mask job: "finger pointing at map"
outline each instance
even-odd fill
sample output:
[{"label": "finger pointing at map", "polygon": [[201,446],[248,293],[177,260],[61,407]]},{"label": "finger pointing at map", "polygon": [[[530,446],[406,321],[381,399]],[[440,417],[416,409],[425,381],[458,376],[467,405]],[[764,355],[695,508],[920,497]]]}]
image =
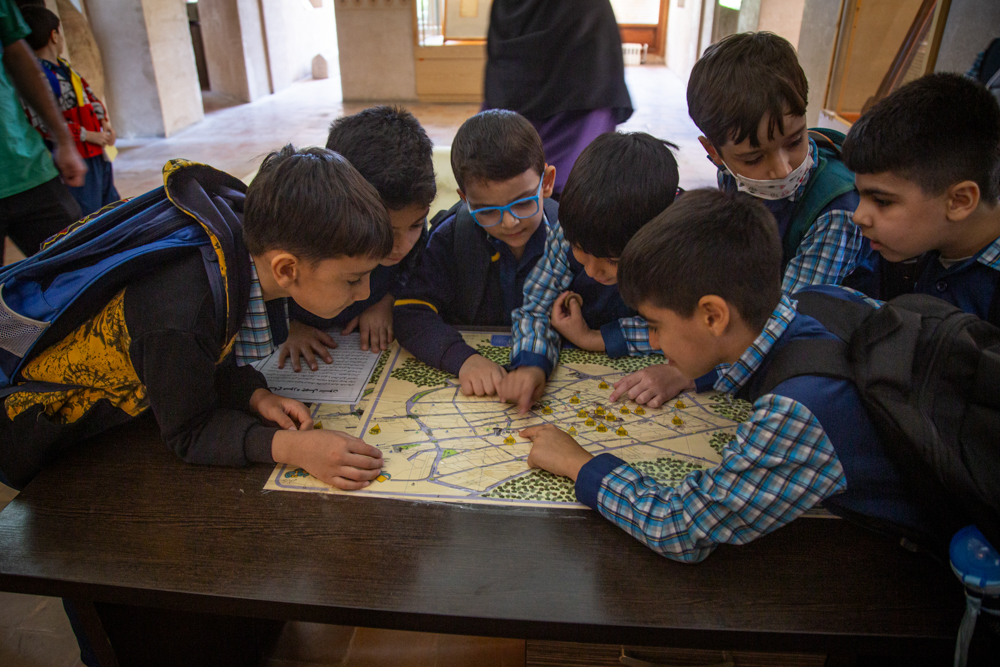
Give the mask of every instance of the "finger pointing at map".
[{"label": "finger pointing at map", "polygon": [[593,456],[585,450],[570,436],[552,424],[546,424],[527,428],[521,431],[520,435],[531,440],[533,444],[527,460],[528,465],[533,468],[541,468],[556,475],[567,477],[575,481],[580,470]]}]

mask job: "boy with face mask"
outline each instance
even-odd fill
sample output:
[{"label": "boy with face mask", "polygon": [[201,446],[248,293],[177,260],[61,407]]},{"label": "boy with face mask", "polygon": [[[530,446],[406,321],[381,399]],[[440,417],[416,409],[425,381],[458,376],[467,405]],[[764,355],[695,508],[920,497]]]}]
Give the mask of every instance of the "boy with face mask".
[{"label": "boy with face mask", "polygon": [[805,117],[809,85],[792,46],[785,40],[769,32],[735,34],[710,47],[692,69],[687,95],[690,116],[705,135],[699,138],[710,159],[719,167],[719,188],[728,192],[745,192],[763,201],[776,220],[783,245],[783,293],[791,294],[811,284],[838,284],[871,252],[851,218],[859,200],[852,175],[838,159],[840,135],[809,132]]}]

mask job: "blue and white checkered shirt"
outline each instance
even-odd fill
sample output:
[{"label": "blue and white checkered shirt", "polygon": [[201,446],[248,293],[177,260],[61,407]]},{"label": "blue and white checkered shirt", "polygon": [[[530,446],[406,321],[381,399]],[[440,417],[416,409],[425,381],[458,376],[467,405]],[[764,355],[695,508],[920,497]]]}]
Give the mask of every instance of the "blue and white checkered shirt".
[{"label": "blue and white checkered shirt", "polygon": [[[558,296],[569,288],[574,278],[568,258],[572,248],[565,238],[561,225],[555,221],[550,227],[543,256],[525,280],[522,306],[512,312],[512,324],[513,340],[512,358],[514,367],[531,365],[541,367],[548,373],[554,368],[559,358],[561,335],[551,326],[550,315],[553,304]],[[630,355],[648,355],[652,350],[649,341],[648,325],[642,317],[619,318],[618,323]]]},{"label": "blue and white checkered shirt", "polygon": [[[799,245],[796,255],[790,260],[786,268],[782,285],[782,293],[792,295],[804,287],[823,284],[838,285],[855,269],[862,257],[861,253],[864,246],[864,239],[859,228],[853,222],[853,210],[832,209],[820,215],[806,233]],[[802,197],[810,180],[818,169],[819,155],[815,141],[810,139],[810,149],[814,164],[810,169],[809,176],[787,199],[793,202]],[[720,189],[726,189],[733,180],[727,169],[719,169],[718,180]]]},{"label": "blue and white checkered shirt", "polygon": [[249,305],[246,317],[235,341],[234,350],[237,365],[241,366],[253,363],[268,356],[276,349],[269,323],[266,306],[255,266],[251,258],[250,266],[251,280]]},{"label": "blue and white checkered shirt", "polygon": [[[770,393],[755,401],[750,419],[738,426],[734,439],[722,451],[722,461],[714,468],[692,472],[674,487],[661,486],[616,457],[606,454],[596,457],[582,468],[576,484],[578,498],[661,555],[684,562],[700,562],[719,544],[745,544],[788,523],[830,496],[846,491],[846,477],[831,442],[813,413],[800,402]],[[794,318],[797,303],[783,296],[760,335],[735,364],[727,367],[714,385],[720,391],[735,392],[748,381]]]}]

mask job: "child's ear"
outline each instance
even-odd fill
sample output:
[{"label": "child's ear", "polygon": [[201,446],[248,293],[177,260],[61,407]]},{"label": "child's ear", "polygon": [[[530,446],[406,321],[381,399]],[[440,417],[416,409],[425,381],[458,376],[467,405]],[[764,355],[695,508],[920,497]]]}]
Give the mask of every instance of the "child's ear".
[{"label": "child's ear", "polygon": [[977,183],[967,180],[958,183],[950,187],[947,192],[946,216],[949,221],[955,222],[962,221],[975,211],[979,204],[981,192]]},{"label": "child's ear", "polygon": [[704,136],[699,136],[699,141],[709,157],[716,166],[721,167],[723,166],[723,162],[719,153],[711,142]]},{"label": "child's ear", "polygon": [[286,252],[277,252],[270,258],[270,266],[273,278],[282,290],[287,290],[290,286],[295,284],[299,280],[301,273],[301,261],[293,254]]},{"label": "child's ear", "polygon": [[698,303],[697,312],[706,328],[710,331],[712,335],[718,338],[725,334],[729,325],[731,313],[728,303],[721,297],[716,295],[706,295],[701,298]]},{"label": "child's ear", "polygon": [[543,198],[551,198],[554,190],[554,185],[556,173],[556,167],[553,165],[546,165],[543,171],[542,184],[542,191],[541,193]]}]

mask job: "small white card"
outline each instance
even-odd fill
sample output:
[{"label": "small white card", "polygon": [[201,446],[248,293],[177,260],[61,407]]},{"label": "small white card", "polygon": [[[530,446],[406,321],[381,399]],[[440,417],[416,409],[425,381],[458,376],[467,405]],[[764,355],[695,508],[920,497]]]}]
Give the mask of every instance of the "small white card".
[{"label": "small white card", "polygon": [[360,334],[356,332],[345,336],[335,332],[329,332],[339,347],[329,350],[334,362],[327,364],[322,358],[317,358],[318,370],[314,371],[303,362],[301,371],[295,372],[287,359],[284,368],[278,368],[278,351],[253,365],[266,377],[270,391],[277,395],[294,399],[307,403],[355,404],[359,401],[381,355],[360,349]]}]

